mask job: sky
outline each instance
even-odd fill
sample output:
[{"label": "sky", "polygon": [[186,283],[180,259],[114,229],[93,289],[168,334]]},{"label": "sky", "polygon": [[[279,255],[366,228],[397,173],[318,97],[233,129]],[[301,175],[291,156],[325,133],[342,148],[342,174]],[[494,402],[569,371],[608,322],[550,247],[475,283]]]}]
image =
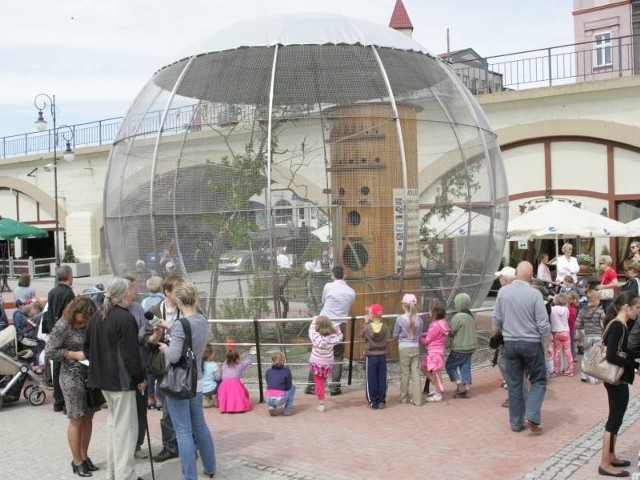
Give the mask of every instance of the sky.
[{"label": "sky", "polygon": [[[4,21],[0,33],[0,137],[35,131],[36,112],[34,97],[40,93],[56,96],[57,124],[76,124],[124,116],[138,93],[159,68],[178,59],[189,46],[234,23],[257,17],[299,12],[333,12],[388,26],[396,0],[40,0],[8,1],[0,2],[0,17]],[[447,51],[447,27],[452,51],[470,47],[484,57],[573,43],[573,0],[494,0],[488,3],[475,0],[403,0],[414,27],[413,39],[437,55]]]}]

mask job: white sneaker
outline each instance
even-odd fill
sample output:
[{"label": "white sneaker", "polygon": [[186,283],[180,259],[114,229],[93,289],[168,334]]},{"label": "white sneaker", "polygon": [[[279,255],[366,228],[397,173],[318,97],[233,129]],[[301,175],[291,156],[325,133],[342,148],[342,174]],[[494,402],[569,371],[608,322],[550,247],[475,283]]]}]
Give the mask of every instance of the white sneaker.
[{"label": "white sneaker", "polygon": [[325,406],[324,404],[320,404],[317,408],[318,411],[321,412],[325,412]]},{"label": "white sneaker", "polygon": [[433,396],[428,396],[426,400],[428,402],[441,402],[442,400],[442,394],[438,392],[437,392],[432,395]]}]

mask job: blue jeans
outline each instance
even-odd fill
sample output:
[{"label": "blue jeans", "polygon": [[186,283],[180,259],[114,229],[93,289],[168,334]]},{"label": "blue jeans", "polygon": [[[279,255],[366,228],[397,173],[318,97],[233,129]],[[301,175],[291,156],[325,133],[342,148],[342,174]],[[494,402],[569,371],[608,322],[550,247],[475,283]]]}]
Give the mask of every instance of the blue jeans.
[{"label": "blue jeans", "polygon": [[215,473],[216,469],[215,449],[211,433],[205,421],[202,402],[203,396],[200,391],[194,398],[187,400],[178,400],[165,395],[164,404],[168,409],[176,432],[182,469],[183,480],[197,480],[198,476],[195,453],[194,438],[202,460],[205,474]]},{"label": "blue jeans", "polygon": [[472,352],[463,352],[451,351],[445,363],[445,369],[451,381],[454,382],[461,380],[464,385],[469,385],[472,383],[471,370],[471,362]]},{"label": "blue jeans", "polygon": [[[530,420],[537,424],[541,424],[541,408],[545,395],[547,383],[545,357],[542,342],[512,341],[505,341],[504,349],[506,378],[508,384],[509,410],[511,429],[515,431],[523,430],[524,419]],[[530,386],[528,396],[523,389],[526,372],[529,376]]]},{"label": "blue jeans", "polygon": [[[176,433],[170,414],[169,409],[164,405],[162,412],[162,416],[160,422],[163,448],[174,453],[178,454],[179,450],[178,443],[176,437]],[[164,401],[167,397],[164,395],[162,395]]]},{"label": "blue jeans", "polygon": [[284,395],[280,397],[266,397],[265,401],[269,408],[276,408],[284,404],[284,415],[291,415],[292,413],[293,404],[296,388],[293,384],[290,389],[286,391]]}]

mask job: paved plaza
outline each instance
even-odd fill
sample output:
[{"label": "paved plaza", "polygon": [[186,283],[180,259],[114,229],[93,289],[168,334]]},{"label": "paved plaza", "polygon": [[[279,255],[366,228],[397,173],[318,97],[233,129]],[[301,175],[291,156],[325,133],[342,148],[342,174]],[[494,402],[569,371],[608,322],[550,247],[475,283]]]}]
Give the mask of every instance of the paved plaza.
[{"label": "paved plaza", "polygon": [[[362,386],[346,386],[342,396],[327,397],[327,412],[317,413],[315,397],[303,394],[299,388],[292,417],[269,416],[265,405],[259,404],[257,392],[251,392],[255,410],[244,414],[220,414],[217,409],[205,409],[205,417],[214,437],[218,466],[215,479],[334,479],[339,480],[424,478],[435,479],[568,479],[586,480],[600,478],[597,472],[607,401],[604,387],[581,382],[578,377],[558,377],[550,380],[543,408],[543,435],[535,436],[528,432],[512,433],[509,427],[507,409],[500,407],[508,392],[501,388],[498,369],[488,366],[475,371],[471,399],[452,399],[452,383],[445,383],[447,390],[444,402],[419,406],[398,404],[398,384],[390,385],[387,409],[368,410]],[[67,417],[52,411],[52,392],[47,390],[47,400],[44,406],[34,407],[24,400],[4,407],[0,412],[0,434],[3,441],[3,460],[0,464],[0,479],[24,477],[55,480],[72,478],[70,463],[71,457],[66,440]],[[631,400],[617,447],[619,456],[635,462],[640,444],[640,381],[631,388]],[[106,409],[96,414],[90,456],[101,469],[93,478],[104,479]],[[178,459],[155,465],[155,479],[180,479],[180,464]],[[153,410],[148,415],[153,452],[160,451],[160,412]],[[148,460],[137,460],[138,475],[147,480],[152,478]],[[82,279],[76,279],[76,291],[82,291]]]},{"label": "paved plaza", "polygon": [[[597,468],[606,407],[606,397],[603,385],[594,386],[580,382],[578,378],[558,377],[550,382],[543,410],[544,435],[535,436],[527,432],[510,432],[506,409],[500,406],[507,393],[501,388],[497,369],[487,367],[474,372],[473,398],[469,399],[451,399],[451,384],[445,400],[441,404],[399,405],[397,385],[391,386],[387,410],[375,411],[366,408],[363,389],[346,387],[343,396],[329,397],[325,414],[317,412],[314,396],[297,395],[293,416],[269,417],[265,406],[254,401],[254,410],[244,414],[220,414],[217,409],[207,409],[204,414],[213,434],[216,447],[219,479],[334,479],[338,480],[426,478],[435,479],[598,479]],[[0,467],[0,479],[17,478],[17,472],[38,479],[71,479],[70,455],[66,441],[66,416],[52,411],[51,394],[49,390],[47,404],[35,408],[25,401],[5,406],[0,413],[4,455]],[[640,443],[640,398],[635,385],[632,398],[619,441],[619,453],[621,457],[635,460]],[[94,478],[104,479],[106,410],[96,414],[90,454],[95,463],[103,468]],[[178,459],[155,465],[155,479],[180,479],[180,464]],[[160,451],[159,411],[150,411],[148,417],[153,452]],[[148,460],[137,460],[137,472],[146,480],[152,479]]]}]

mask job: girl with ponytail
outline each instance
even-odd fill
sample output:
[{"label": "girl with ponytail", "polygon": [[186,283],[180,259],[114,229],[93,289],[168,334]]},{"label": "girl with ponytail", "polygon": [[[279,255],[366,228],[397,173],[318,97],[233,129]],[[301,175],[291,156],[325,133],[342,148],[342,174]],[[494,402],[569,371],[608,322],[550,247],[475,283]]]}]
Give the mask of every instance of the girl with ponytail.
[{"label": "girl with ponytail", "polygon": [[393,336],[398,341],[399,351],[400,374],[401,378],[400,385],[400,403],[405,404],[409,402],[409,384],[412,383],[412,393],[411,400],[414,405],[418,406],[422,404],[422,391],[420,383],[419,354],[419,339],[423,329],[423,320],[417,313],[417,299],[414,294],[408,293],[402,297],[401,305],[404,313],[396,318],[394,327]]}]

